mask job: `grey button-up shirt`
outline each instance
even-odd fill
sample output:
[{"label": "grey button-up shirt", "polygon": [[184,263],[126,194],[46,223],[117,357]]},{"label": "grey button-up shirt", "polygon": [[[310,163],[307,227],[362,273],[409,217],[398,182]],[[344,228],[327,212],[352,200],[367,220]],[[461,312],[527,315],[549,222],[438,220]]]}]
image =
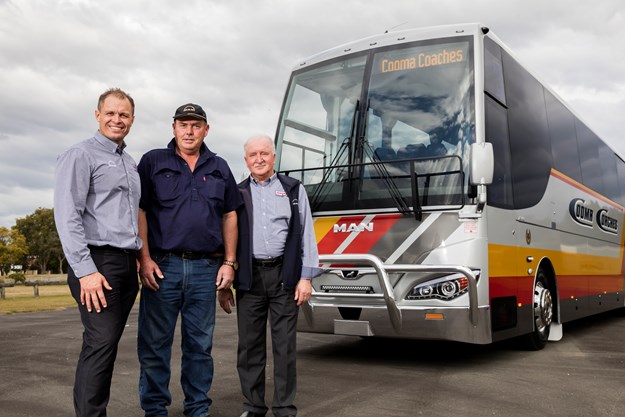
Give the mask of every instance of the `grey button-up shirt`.
[{"label": "grey button-up shirt", "polygon": [[[271,177],[261,184],[252,177],[250,182],[253,205],[253,257],[261,259],[277,257],[283,254],[287,236],[291,210],[289,199],[275,173]],[[317,246],[312,217],[304,187],[300,183],[298,201],[298,209],[303,230],[302,243],[302,267],[301,278],[311,278],[317,276],[321,270],[319,266]]]},{"label": "grey button-up shirt", "polygon": [[73,146],[58,157],[56,170],[54,200],[54,216],[57,229],[67,261],[78,278],[97,272],[87,245],[103,246],[109,245],[117,248],[135,250],[140,248],[142,243],[138,236],[138,210],[140,195],[140,182],[136,163],[130,155],[118,148],[116,143],[105,137],[98,131],[93,137]]}]

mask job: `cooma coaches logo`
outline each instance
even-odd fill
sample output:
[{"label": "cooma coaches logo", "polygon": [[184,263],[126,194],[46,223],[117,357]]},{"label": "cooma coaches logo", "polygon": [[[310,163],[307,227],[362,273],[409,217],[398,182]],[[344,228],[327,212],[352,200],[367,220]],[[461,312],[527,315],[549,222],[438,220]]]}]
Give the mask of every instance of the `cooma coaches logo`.
[{"label": "cooma coaches logo", "polygon": [[614,234],[618,233],[618,221],[616,218],[609,216],[608,209],[602,208],[596,211],[588,205],[588,203],[583,199],[577,198],[572,200],[569,205],[569,212],[572,218],[578,223],[586,226],[593,227],[595,223],[602,231]]}]

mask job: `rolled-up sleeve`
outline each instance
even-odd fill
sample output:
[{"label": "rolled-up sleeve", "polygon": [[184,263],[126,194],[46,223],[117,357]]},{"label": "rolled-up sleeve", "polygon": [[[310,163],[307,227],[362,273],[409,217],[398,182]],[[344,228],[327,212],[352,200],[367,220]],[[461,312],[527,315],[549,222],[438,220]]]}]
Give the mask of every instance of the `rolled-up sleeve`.
[{"label": "rolled-up sleeve", "polygon": [[89,191],[91,177],[90,156],[80,149],[73,148],[58,156],[55,178],[54,203],[54,214],[56,226],[68,263],[78,278],[97,272],[97,268],[91,257],[87,244],[83,222],[83,215]]}]

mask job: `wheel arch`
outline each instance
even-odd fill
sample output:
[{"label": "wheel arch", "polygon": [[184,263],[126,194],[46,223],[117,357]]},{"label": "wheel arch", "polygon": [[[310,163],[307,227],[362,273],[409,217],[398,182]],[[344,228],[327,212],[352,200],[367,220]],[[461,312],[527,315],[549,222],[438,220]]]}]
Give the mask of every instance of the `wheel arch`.
[{"label": "wheel arch", "polygon": [[542,270],[547,280],[548,289],[549,289],[552,295],[552,301],[554,305],[554,322],[561,323],[560,316],[560,307],[557,277],[555,269],[551,261],[548,257],[543,257],[539,262],[536,270],[535,281],[539,270]]}]

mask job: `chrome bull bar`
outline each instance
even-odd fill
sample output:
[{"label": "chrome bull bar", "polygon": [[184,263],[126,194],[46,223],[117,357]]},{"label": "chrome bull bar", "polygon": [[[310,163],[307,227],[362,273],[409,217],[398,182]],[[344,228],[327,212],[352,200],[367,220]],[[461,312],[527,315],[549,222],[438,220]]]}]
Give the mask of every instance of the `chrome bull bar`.
[{"label": "chrome bull bar", "polygon": [[[458,273],[463,275],[468,279],[469,311],[471,324],[476,326],[478,317],[477,282],[475,274],[468,267],[457,265],[423,265],[401,264],[384,264],[379,257],[369,254],[326,254],[318,256],[320,264],[334,263],[364,265],[372,267],[376,271],[383,294],[373,294],[367,296],[373,298],[383,298],[389,314],[390,320],[395,331],[400,332],[402,328],[402,313],[397,304],[392,286],[387,272],[425,272]],[[310,301],[301,305],[304,315],[309,324],[314,320],[312,316],[314,303]],[[312,296],[318,298],[336,298],[338,294],[320,292],[313,290]],[[362,298],[363,294],[340,294],[339,297],[350,298]],[[326,267],[324,271],[337,268]]]}]

